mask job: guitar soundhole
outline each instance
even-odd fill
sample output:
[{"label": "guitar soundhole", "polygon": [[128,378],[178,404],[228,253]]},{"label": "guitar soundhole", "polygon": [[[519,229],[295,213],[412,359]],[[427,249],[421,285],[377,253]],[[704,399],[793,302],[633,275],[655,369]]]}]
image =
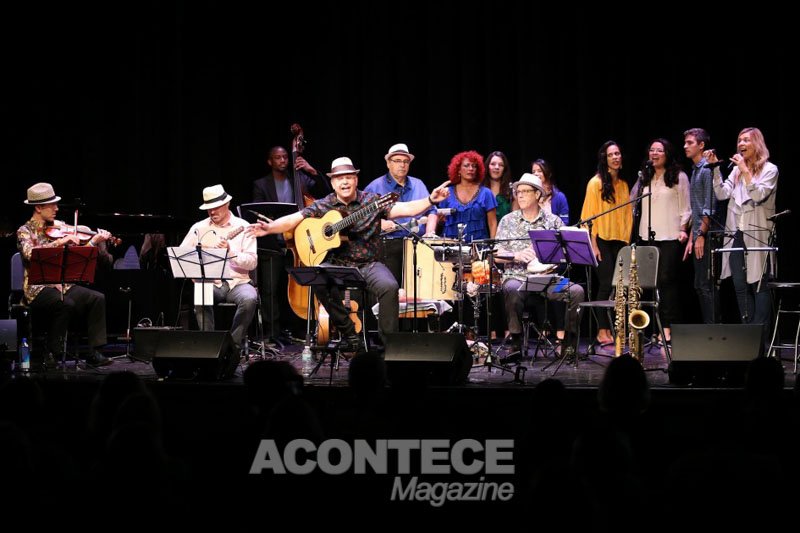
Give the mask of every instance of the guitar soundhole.
[{"label": "guitar soundhole", "polygon": [[324,226],[323,231],[323,235],[328,239],[332,238],[333,234],[333,232],[330,224],[328,224]]}]

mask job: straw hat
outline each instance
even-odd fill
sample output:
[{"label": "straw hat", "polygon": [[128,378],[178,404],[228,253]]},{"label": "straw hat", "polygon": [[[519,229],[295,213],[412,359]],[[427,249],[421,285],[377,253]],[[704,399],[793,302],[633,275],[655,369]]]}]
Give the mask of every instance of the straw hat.
[{"label": "straw hat", "polygon": [[54,189],[51,184],[40,182],[42,183],[37,183],[27,189],[27,198],[23,203],[30,205],[38,205],[54,203],[60,201],[61,197],[55,195]]},{"label": "straw hat", "polygon": [[203,195],[204,203],[198,208],[202,210],[206,210],[215,208],[225,204],[231,201],[232,197],[226,193],[222,185],[219,184],[204,188]]},{"label": "straw hat", "polygon": [[361,171],[355,168],[350,158],[346,157],[341,157],[334,159],[331,165],[331,171],[326,175],[332,178],[332,177],[339,175],[348,174],[357,174]]}]

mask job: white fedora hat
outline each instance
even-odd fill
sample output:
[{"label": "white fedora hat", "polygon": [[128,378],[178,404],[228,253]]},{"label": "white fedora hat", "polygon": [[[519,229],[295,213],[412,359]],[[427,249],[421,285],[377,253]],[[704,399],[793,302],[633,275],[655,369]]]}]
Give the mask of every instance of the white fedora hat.
[{"label": "white fedora hat", "polygon": [[517,187],[521,185],[529,185],[535,188],[544,193],[545,191],[541,179],[537,176],[533,174],[529,173],[525,173],[521,176],[520,180],[512,184],[513,191],[516,191]]},{"label": "white fedora hat", "polygon": [[340,157],[335,159],[334,159],[331,165],[331,171],[326,175],[332,178],[332,177],[339,175],[348,174],[357,174],[361,171],[355,168],[350,158],[346,157]]},{"label": "white fedora hat", "polygon": [[23,203],[30,205],[39,205],[53,203],[60,201],[62,197],[56,196],[52,184],[41,182],[35,184],[27,189],[27,198]]},{"label": "white fedora hat", "polygon": [[396,155],[404,155],[409,157],[410,161],[413,161],[415,156],[409,152],[407,145],[404,143],[399,143],[394,145],[393,145],[385,156],[385,160],[389,161],[388,160],[391,156]]},{"label": "white fedora hat", "polygon": [[226,193],[222,185],[218,184],[203,189],[203,195],[204,203],[198,208],[202,210],[206,210],[215,208],[225,204],[231,201],[233,197]]}]

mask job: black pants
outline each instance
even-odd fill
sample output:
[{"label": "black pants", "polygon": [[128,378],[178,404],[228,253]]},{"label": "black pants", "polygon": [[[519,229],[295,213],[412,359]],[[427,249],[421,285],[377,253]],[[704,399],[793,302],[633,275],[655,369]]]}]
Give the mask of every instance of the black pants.
[{"label": "black pants", "polygon": [[262,316],[264,321],[265,334],[274,337],[278,336],[282,330],[290,328],[290,319],[292,314],[290,310],[287,293],[288,277],[286,267],[292,265],[292,256],[283,249],[277,251],[269,250],[259,250],[259,288],[261,295]]},{"label": "black pants", "polygon": [[[394,277],[400,287],[402,286],[403,278],[403,265],[404,247],[405,239],[401,238],[396,238],[392,239],[385,239],[383,242],[383,262]],[[409,262],[413,259],[409,257]],[[409,298],[413,295],[408,294]]]},{"label": "black pants", "polygon": [[[366,282],[368,292],[376,298],[379,304],[379,317],[378,322],[381,335],[398,331],[399,317],[399,305],[398,284],[386,266],[378,262],[372,262],[358,268]],[[345,308],[343,304],[343,292],[337,287],[315,287],[314,293],[327,310],[332,323],[343,336],[355,334],[355,326],[350,317],[350,310]],[[369,313],[370,309],[365,309],[364,313]],[[321,266],[325,266],[324,262]]]},{"label": "black pants", "polygon": [[680,262],[685,245],[681,244],[678,240],[655,241],[651,244],[646,241],[641,241],[639,245],[646,246],[651,245],[659,248],[658,283],[660,297],[659,312],[662,326],[666,328],[671,327],[671,324],[679,321],[679,297],[678,278]]},{"label": "black pants", "polygon": [[64,349],[64,342],[70,322],[75,317],[86,317],[87,322],[89,343],[92,348],[97,348],[107,344],[105,296],[101,293],[82,286],[75,285],[68,290],[62,299],[60,291],[51,287],[44,288],[29,305],[33,319],[38,326],[43,326],[47,331],[47,349],[54,354],[61,354]]},{"label": "black pants", "polygon": [[[596,295],[596,300],[605,300],[609,299],[612,287],[614,283],[617,266],[616,261],[619,251],[627,244],[624,241],[606,240],[597,237],[597,243],[602,259],[597,267],[598,287]],[[601,312],[597,315],[599,329],[610,329],[610,323],[606,313]]]}]

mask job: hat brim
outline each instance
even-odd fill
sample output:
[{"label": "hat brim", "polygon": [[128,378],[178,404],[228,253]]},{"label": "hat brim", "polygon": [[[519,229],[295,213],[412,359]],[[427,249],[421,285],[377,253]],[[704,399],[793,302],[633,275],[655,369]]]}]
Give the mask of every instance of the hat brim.
[{"label": "hat brim", "polygon": [[34,201],[24,200],[24,204],[29,205],[43,205],[60,202],[61,198],[62,197],[56,196],[54,198],[41,200],[39,201]]},{"label": "hat brim", "polygon": [[356,169],[352,170],[344,170],[331,173],[326,173],[327,176],[331,178],[337,176],[341,175],[354,174],[358,175],[360,171],[360,169]]},{"label": "hat brim", "polygon": [[543,193],[545,193],[546,192],[543,187],[527,182],[516,182],[511,185],[512,190],[516,191],[519,185],[526,185],[531,187]]},{"label": "hat brim", "polygon": [[385,160],[387,160],[391,157],[395,155],[403,155],[409,157],[410,161],[414,162],[412,161],[416,158],[413,154],[406,152],[391,152],[385,155]]},{"label": "hat brim", "polygon": [[201,210],[206,210],[215,208],[223,205],[233,200],[232,196],[226,194],[226,198],[213,202],[205,203],[198,207]]}]

